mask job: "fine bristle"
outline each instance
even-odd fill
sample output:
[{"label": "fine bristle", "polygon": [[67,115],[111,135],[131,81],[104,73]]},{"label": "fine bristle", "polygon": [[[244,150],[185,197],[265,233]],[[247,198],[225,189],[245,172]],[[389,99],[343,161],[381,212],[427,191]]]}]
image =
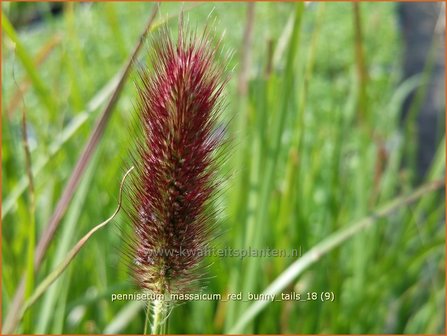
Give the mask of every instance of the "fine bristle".
[{"label": "fine bristle", "polygon": [[162,294],[183,291],[198,277],[197,270],[203,258],[201,251],[206,248],[213,236],[215,215],[210,206],[219,184],[216,174],[218,157],[217,152],[223,141],[222,129],[217,124],[222,105],[222,91],[226,81],[223,70],[215,62],[217,47],[212,44],[207,30],[199,39],[194,33],[185,32],[180,24],[178,38],[174,40],[165,27],[151,43],[151,57],[152,69],[140,70],[137,86],[138,100],[136,107],[138,114],[138,126],[141,130],[141,138],[135,140],[136,148],[132,155],[136,170],[128,193],[129,201],[126,210],[133,227],[133,236],[129,244],[132,257],[131,272],[138,285],[144,290]]}]

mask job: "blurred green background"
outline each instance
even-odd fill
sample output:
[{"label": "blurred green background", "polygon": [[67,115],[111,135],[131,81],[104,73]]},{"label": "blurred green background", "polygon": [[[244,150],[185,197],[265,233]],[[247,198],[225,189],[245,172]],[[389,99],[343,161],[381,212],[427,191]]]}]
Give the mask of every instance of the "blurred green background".
[{"label": "blurred green background", "polygon": [[[361,3],[357,21],[353,3],[314,3],[304,6],[292,3],[256,3],[252,9],[245,3],[202,3],[188,10],[190,4],[162,3],[156,20],[176,31],[178,14],[183,7],[192,27],[203,29],[208,21],[217,36],[224,34],[222,50],[234,53],[227,68],[233,69],[226,91],[227,103],[224,118],[230,122],[229,132],[233,140],[231,154],[224,170],[231,173],[217,204],[222,210],[218,221],[223,233],[217,240],[218,246],[299,249],[304,253],[337,230],[341,230],[397,196],[413,190],[416,175],[414,121],[402,129],[399,124],[401,105],[412,89],[419,87],[416,78],[401,81],[402,43],[393,3]],[[37,241],[45,228],[83,147],[112,90],[116,78],[135,46],[154,5],[150,3],[61,3],[58,15],[50,15],[50,4],[2,3],[3,14],[15,25],[15,38],[2,32],[2,308],[4,320],[20,280],[27,267],[27,251],[34,217]],[[444,194],[430,194],[414,205],[404,207],[333,250],[291,282],[286,292],[334,292],[335,301],[272,302],[239,332],[258,333],[443,333],[445,322],[445,261]],[[143,333],[144,315],[141,302],[111,302],[111,293],[135,292],[120,251],[124,243],[115,225],[126,218],[120,214],[112,225],[96,233],[57,281],[32,308],[28,323],[21,323],[18,331],[29,333]],[[134,140],[128,135],[136,96],[133,71],[115,108],[103,136],[34,280],[37,285],[63,258],[73,245],[90,229],[111,215],[117,204],[119,183],[128,165],[128,152]],[[211,293],[261,292],[297,258],[209,258],[208,278],[202,290]],[[169,320],[169,333],[230,333],[249,306],[249,302],[186,302],[174,309]],[[35,185],[36,213],[31,211],[20,125],[23,109],[26,113]],[[443,139],[426,180],[443,179],[445,163]],[[139,67],[147,57],[148,43],[140,55]],[[246,13],[253,9],[252,20]]]}]

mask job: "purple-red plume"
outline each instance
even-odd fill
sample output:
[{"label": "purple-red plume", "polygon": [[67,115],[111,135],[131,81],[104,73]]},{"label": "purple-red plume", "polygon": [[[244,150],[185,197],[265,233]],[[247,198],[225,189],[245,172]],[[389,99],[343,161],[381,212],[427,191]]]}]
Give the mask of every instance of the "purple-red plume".
[{"label": "purple-red plume", "polygon": [[130,242],[131,268],[133,276],[140,287],[150,292],[163,294],[184,291],[198,277],[197,270],[203,258],[203,253],[213,236],[215,224],[215,213],[212,209],[211,204],[218,187],[217,170],[219,157],[218,153],[223,141],[222,131],[218,131],[218,120],[222,105],[222,91],[226,81],[223,68],[216,63],[217,45],[213,44],[207,29],[200,38],[192,33],[185,33],[180,25],[178,37],[173,39],[166,28],[151,42],[151,69],[140,70],[137,88],[139,98],[136,106],[138,113],[138,125],[141,130],[141,137],[137,140],[133,158],[136,171],[132,180],[127,211],[133,225],[133,237]]}]

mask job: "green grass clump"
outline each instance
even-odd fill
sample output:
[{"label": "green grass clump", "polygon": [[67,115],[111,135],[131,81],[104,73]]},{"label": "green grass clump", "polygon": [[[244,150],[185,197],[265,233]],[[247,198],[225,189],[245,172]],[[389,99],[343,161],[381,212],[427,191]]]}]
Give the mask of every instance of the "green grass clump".
[{"label": "green grass clump", "polygon": [[[413,190],[414,167],[401,165],[411,139],[399,129],[399,113],[403,100],[417,84],[416,78],[400,83],[400,37],[393,3],[361,3],[362,40],[356,42],[352,3],[313,3],[308,5],[289,3],[256,3],[250,47],[243,46],[248,4],[238,3],[203,3],[184,13],[192,26],[201,29],[208,23],[218,35],[225,32],[222,49],[235,52],[228,67],[234,69],[227,91],[227,106],[224,117],[230,121],[229,133],[233,139],[231,156],[224,170],[232,172],[219,203],[222,208],[219,225],[223,233],[217,244],[234,248],[257,248],[300,249],[303,254],[338,230],[342,230],[403,193]],[[3,20],[2,153],[2,256],[3,310],[6,315],[21,278],[27,268],[30,220],[34,215],[38,240],[47,224],[82,149],[111,91],[107,87],[127,60],[154,6],[149,3],[105,3],[83,4],[67,3],[62,17],[45,17],[43,23],[16,31]],[[334,292],[335,301],[272,302],[238,333],[441,333],[444,329],[445,261],[444,195],[434,192],[412,205],[405,205],[331,251],[296,278],[292,278],[286,292]],[[142,333],[145,315],[139,302],[111,301],[111,294],[135,291],[120,253],[123,242],[118,231],[110,227],[96,233],[67,270],[31,309],[19,330],[31,333]],[[109,217],[116,207],[119,183],[127,168],[135,88],[128,80],[97,149],[85,173],[34,282],[36,286],[61,261],[74,244],[95,225]],[[210,293],[262,292],[298,258],[211,258],[205,290]],[[177,306],[169,319],[169,333],[223,333],[232,331],[252,303],[199,301]],[[31,212],[21,134],[21,110],[26,110],[35,186],[36,213]],[[182,3],[162,3],[159,18],[175,28]],[[445,166],[445,146],[442,141],[428,181],[442,179]],[[368,81],[359,81],[355,43],[361,43]],[[247,51],[249,55],[246,92],[237,87]],[[18,87],[29,81],[29,87],[12,110],[11,102]],[[8,18],[18,4],[2,3],[3,14]],[[144,50],[135,67],[144,66],[146,59]],[[47,46],[47,54],[43,62],[37,60]]]}]

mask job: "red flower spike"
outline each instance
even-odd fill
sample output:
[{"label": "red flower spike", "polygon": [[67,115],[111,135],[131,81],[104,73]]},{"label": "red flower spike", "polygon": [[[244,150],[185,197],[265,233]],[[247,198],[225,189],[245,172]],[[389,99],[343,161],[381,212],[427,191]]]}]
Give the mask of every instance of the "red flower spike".
[{"label": "red flower spike", "polygon": [[222,104],[222,91],[226,81],[223,70],[216,65],[216,46],[212,44],[207,30],[199,40],[195,34],[185,34],[180,25],[178,38],[175,42],[165,28],[153,41],[151,58],[154,69],[140,71],[140,81],[137,85],[139,99],[136,107],[139,114],[138,123],[142,131],[141,138],[137,141],[133,159],[136,171],[132,180],[126,212],[132,221],[134,234],[129,244],[132,261],[131,266],[132,275],[141,288],[155,294],[165,294],[185,291],[198,277],[197,271],[203,258],[203,251],[213,236],[215,213],[209,208],[219,186],[216,174],[219,156],[216,151],[222,146],[223,136],[217,133],[217,123]]}]

